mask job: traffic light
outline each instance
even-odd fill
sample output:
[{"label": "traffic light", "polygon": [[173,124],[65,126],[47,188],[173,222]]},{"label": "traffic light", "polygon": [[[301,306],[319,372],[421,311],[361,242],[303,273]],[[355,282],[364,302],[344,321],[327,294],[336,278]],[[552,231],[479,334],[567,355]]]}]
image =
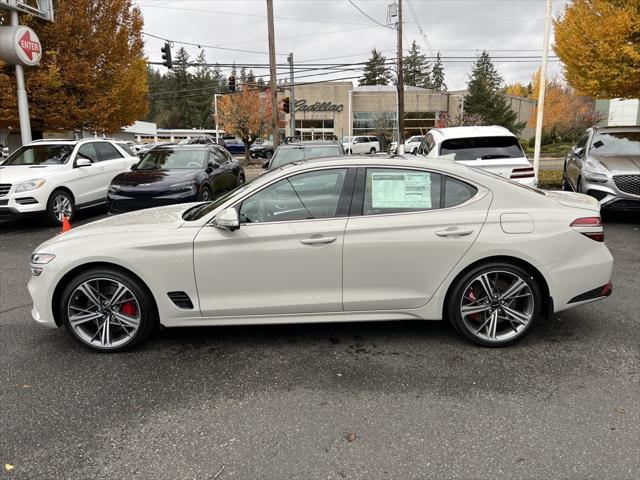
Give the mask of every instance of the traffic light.
[{"label": "traffic light", "polygon": [[285,114],[291,113],[290,112],[290,99],[289,97],[285,97],[284,96],[282,106],[283,104],[283,110]]},{"label": "traffic light", "polygon": [[163,66],[167,67],[168,69],[172,69],[172,63],[171,50],[170,43],[166,42],[165,41],[164,47],[161,48],[163,62]]},{"label": "traffic light", "polygon": [[228,87],[231,92],[235,92],[236,90],[236,78],[234,75],[230,75],[228,79]]}]

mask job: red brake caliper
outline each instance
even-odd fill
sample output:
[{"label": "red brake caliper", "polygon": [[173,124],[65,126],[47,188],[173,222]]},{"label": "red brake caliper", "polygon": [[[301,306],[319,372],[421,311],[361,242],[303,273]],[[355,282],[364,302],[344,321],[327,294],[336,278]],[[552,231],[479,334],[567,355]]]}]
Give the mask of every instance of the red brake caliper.
[{"label": "red brake caliper", "polygon": [[120,312],[128,316],[135,316],[137,311],[135,304],[133,301],[129,301],[127,302],[126,302],[121,305]]},{"label": "red brake caliper", "polygon": [[[467,296],[467,297],[473,301],[476,301],[477,299],[472,289],[470,288],[468,293]],[[468,315],[470,318],[476,321],[479,320],[480,316],[480,314],[479,313],[476,313]]]}]

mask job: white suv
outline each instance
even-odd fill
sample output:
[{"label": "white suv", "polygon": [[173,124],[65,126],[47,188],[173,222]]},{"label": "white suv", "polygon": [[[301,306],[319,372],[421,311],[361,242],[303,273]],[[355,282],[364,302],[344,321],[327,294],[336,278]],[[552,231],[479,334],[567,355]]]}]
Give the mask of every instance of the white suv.
[{"label": "white suv", "polygon": [[80,141],[58,140],[44,140],[34,141],[17,149],[0,167],[0,216],[13,216],[34,213],[45,213],[51,224],[60,224],[64,215],[71,221],[74,217],[77,209],[106,203],[107,191],[113,177],[129,169],[140,159],[129,154],[113,141],[94,139],[85,139]]},{"label": "white suv", "polygon": [[346,154],[368,154],[366,153],[374,154],[380,150],[380,146],[378,138],[374,136],[344,136],[342,142],[342,144]]},{"label": "white suv", "polygon": [[431,158],[439,158],[450,159],[459,163],[484,169],[493,173],[532,187],[535,185],[534,171],[515,135],[505,128],[500,126],[466,126],[462,127],[436,128],[431,129],[420,145],[417,154]]}]

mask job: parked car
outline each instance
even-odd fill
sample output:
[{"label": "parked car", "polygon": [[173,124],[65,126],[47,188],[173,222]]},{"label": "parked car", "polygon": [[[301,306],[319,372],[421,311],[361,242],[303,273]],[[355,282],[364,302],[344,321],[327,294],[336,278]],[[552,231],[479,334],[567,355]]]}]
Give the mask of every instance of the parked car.
[{"label": "parked car", "polygon": [[234,189],[245,182],[245,174],[238,162],[222,147],[215,145],[174,145],[157,147],[148,153],[131,171],[120,174],[114,178],[108,190],[108,205],[110,213],[119,213],[157,206],[198,201],[209,201]]},{"label": "parked car", "polygon": [[263,158],[269,160],[273,155],[274,151],[273,142],[269,141],[264,141],[258,144],[250,146],[250,153],[252,158]]},{"label": "parked car", "polygon": [[9,156],[9,148],[5,145],[1,143],[0,144],[0,161],[4,160],[5,158]]},{"label": "parked car", "polygon": [[565,159],[563,174],[563,189],[584,193],[597,199],[604,209],[625,211],[630,210],[640,211],[640,127],[592,127],[583,133]]},{"label": "parked car", "polygon": [[344,151],[341,144],[335,141],[298,141],[291,143],[285,143],[280,145],[271,159],[267,160],[263,163],[263,168],[268,170],[281,167],[286,164],[296,162],[318,158],[344,156]]},{"label": "parked car", "polygon": [[182,140],[177,144],[182,145],[194,145],[198,144],[207,145],[212,145],[219,144],[214,136],[208,135],[200,135],[192,137],[188,137]]},{"label": "parked car", "polygon": [[405,153],[417,154],[419,148],[421,144],[424,139],[425,135],[417,135],[411,137],[405,141],[405,150],[404,148]]},{"label": "parked car", "polygon": [[533,167],[527,158],[516,136],[507,129],[499,126],[474,126],[466,127],[433,128],[425,136],[416,154],[429,158],[446,158],[461,164],[484,169],[498,175],[529,186],[534,186],[535,182]]},{"label": "parked car", "polygon": [[243,155],[245,152],[245,145],[242,141],[235,139],[225,139],[223,146],[233,155]]},{"label": "parked car", "polygon": [[380,151],[380,144],[378,138],[374,136],[345,136],[342,140],[342,144],[346,154],[348,155],[353,154],[363,154],[368,153],[373,154]]},{"label": "parked car", "polygon": [[45,213],[49,222],[55,225],[62,223],[63,217],[73,220],[78,209],[105,203],[110,182],[118,174],[127,170],[139,160],[126,152],[113,141],[94,139],[82,140],[37,140],[18,148],[0,167],[0,215],[11,216],[40,213]]},{"label": "parked car", "polygon": [[439,320],[448,317],[462,336],[484,347],[503,347],[524,338],[543,316],[603,298],[611,293],[612,257],[605,244],[598,202],[590,196],[567,192],[546,192],[518,185],[487,172],[451,162],[426,162],[422,159],[345,157],[299,163],[275,170],[213,202],[190,205],[174,205],[106,218],[70,231],[38,246],[31,257],[32,274],[28,288],[33,301],[32,316],[39,323],[53,327],[65,325],[75,340],[92,349],[105,352],[124,350],[143,342],[158,326],[205,326],[381,320]]}]

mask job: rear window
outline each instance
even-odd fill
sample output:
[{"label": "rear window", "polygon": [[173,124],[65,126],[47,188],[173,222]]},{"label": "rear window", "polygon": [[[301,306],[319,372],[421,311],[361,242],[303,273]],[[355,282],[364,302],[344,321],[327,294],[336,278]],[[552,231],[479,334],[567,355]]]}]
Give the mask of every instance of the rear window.
[{"label": "rear window", "polygon": [[461,138],[445,140],[441,145],[440,156],[449,156],[456,161],[480,160],[510,158],[523,158],[525,155],[520,145],[515,137],[505,136],[498,137],[487,137]]}]

